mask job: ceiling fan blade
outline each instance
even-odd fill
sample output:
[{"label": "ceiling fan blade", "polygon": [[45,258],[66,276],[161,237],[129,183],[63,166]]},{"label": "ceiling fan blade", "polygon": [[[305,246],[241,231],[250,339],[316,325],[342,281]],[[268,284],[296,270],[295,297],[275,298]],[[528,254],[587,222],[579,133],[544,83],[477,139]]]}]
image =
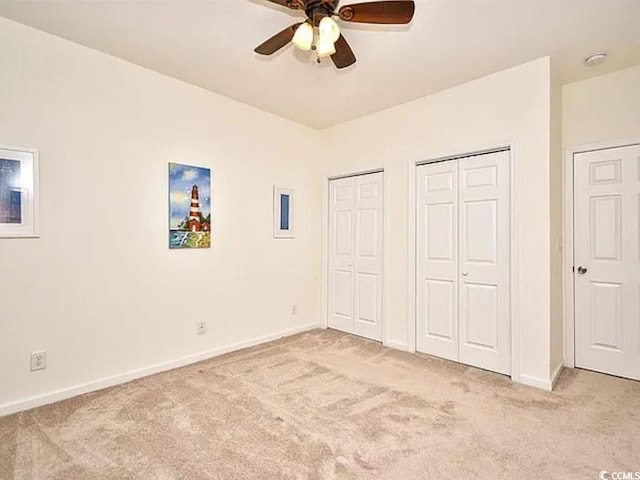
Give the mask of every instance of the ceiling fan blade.
[{"label": "ceiling fan blade", "polygon": [[292,40],[295,33],[298,28],[303,22],[292,25],[286,28],[269,39],[254,49],[255,52],[262,55],[271,55],[286,45]]},{"label": "ceiling fan blade", "polygon": [[354,64],[356,62],[356,58],[350,46],[342,34],[339,38],[335,43],[336,53],[331,56],[331,58],[338,69],[342,69]]},{"label": "ceiling fan blade", "polygon": [[381,24],[406,24],[411,21],[415,12],[415,2],[411,0],[391,0],[383,1],[362,3],[343,6],[339,11],[340,19],[347,22]]},{"label": "ceiling fan blade", "polygon": [[302,2],[298,0],[266,0],[268,1],[291,9],[298,10],[304,7],[304,2]]}]

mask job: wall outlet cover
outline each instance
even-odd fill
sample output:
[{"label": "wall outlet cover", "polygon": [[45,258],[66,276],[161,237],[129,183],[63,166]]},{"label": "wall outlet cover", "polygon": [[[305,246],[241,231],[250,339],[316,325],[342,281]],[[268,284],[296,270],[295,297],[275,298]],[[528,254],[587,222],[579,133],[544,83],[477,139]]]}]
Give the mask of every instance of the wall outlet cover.
[{"label": "wall outlet cover", "polygon": [[206,333],[206,322],[198,322],[197,325],[197,331],[198,335],[201,335]]},{"label": "wall outlet cover", "polygon": [[45,350],[40,352],[35,352],[31,353],[30,361],[30,371],[37,371],[46,369],[46,354]]}]

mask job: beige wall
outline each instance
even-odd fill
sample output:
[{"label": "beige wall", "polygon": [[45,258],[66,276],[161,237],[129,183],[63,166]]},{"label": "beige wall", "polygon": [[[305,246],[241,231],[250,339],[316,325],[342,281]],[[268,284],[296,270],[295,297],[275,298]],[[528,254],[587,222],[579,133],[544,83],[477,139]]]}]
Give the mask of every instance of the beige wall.
[{"label": "beige wall", "polygon": [[[439,93],[323,131],[308,128],[27,27],[0,18],[0,106],[0,143],[38,148],[41,156],[41,239],[0,241],[0,379],[0,414],[24,400],[147,369],[324,322],[321,301],[322,178],[383,167],[386,175],[385,344],[400,348],[409,346],[413,325],[409,318],[410,246],[408,214],[410,163],[507,144],[515,146],[516,229],[514,246],[517,259],[515,314],[517,356],[513,359],[517,381],[548,388],[562,356],[561,226],[562,170],[561,141],[565,147],[640,136],[640,67],[562,87],[554,81],[549,58],[541,59]],[[213,248],[205,251],[169,251],[167,247],[167,165],[170,161],[208,166],[213,170]],[[275,183],[297,189],[297,240],[272,240],[272,188]],[[44,372],[28,373],[29,352],[46,349],[49,366]],[[195,335],[195,322],[208,321],[208,335]],[[292,304],[298,304],[298,316],[291,315]],[[299,152],[309,152],[301,162]]]},{"label": "beige wall", "polygon": [[544,58],[381,112],[326,130],[329,152],[322,164],[324,177],[335,176],[381,167],[385,169],[387,187],[385,281],[385,344],[407,348],[413,327],[408,318],[409,304],[408,294],[409,280],[408,167],[411,162],[477,150],[511,142],[515,144],[517,210],[515,214],[517,229],[515,241],[518,276],[514,281],[517,288],[516,308],[518,356],[514,359],[515,369],[520,371],[519,381],[548,388],[550,380],[550,237],[550,111],[551,107],[550,60]]},{"label": "beige wall", "polygon": [[550,148],[550,286],[551,293],[550,326],[550,346],[551,350],[550,363],[550,374],[553,379],[559,374],[564,363],[563,300],[563,251],[564,247],[563,236],[563,160],[562,137],[562,88],[552,67],[551,88],[551,107],[550,130],[551,137]]},{"label": "beige wall", "polygon": [[[602,144],[612,145],[640,141],[640,66],[639,66],[582,81],[564,85],[562,89],[562,138],[565,153],[571,149]],[[565,245],[565,255],[571,255],[572,245]],[[566,292],[569,302],[572,298],[570,292]],[[564,274],[571,274],[567,270]],[[570,365],[574,359],[570,359]]]},{"label": "beige wall", "polygon": [[[69,42],[0,18],[0,144],[26,146],[40,149],[41,238],[24,240],[0,239],[0,412],[7,412],[12,403],[162,363],[314,324],[318,316],[320,257],[320,181],[312,146],[319,143],[319,132]],[[169,251],[167,239],[167,162],[203,165],[213,169],[213,246],[210,250]],[[272,240],[272,188],[274,184],[296,189],[297,211],[296,240]],[[29,353],[46,349],[49,367],[43,372],[29,373]],[[208,334],[196,336],[196,321],[208,322]],[[292,304],[298,304],[298,315],[291,315]]]},{"label": "beige wall", "polygon": [[583,81],[565,85],[563,89],[563,144],[565,148],[569,148],[596,143],[640,138],[640,66],[639,66]]}]

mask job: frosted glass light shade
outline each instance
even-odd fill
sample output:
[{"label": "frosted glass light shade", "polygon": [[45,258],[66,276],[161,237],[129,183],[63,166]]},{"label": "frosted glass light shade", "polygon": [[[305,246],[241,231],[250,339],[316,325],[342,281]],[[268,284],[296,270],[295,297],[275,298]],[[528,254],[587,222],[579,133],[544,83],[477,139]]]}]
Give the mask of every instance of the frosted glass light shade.
[{"label": "frosted glass light shade", "polygon": [[292,40],[295,47],[303,51],[307,51],[311,50],[313,42],[314,31],[312,25],[306,22],[297,29]]},{"label": "frosted glass light shade", "polygon": [[329,38],[324,37],[320,36],[316,46],[316,52],[318,57],[321,58],[330,56],[336,53],[334,42]]},{"label": "frosted glass light shade", "polygon": [[331,39],[331,42],[335,43],[340,36],[340,31],[338,25],[331,17],[327,16],[322,19],[319,24],[319,34],[320,38],[327,38]]}]

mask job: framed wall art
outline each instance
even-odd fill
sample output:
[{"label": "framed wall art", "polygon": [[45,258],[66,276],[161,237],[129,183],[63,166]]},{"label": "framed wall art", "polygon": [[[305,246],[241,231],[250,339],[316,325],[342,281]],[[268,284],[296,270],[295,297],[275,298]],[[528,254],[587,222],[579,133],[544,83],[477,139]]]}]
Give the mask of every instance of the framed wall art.
[{"label": "framed wall art", "polygon": [[211,241],[211,212],[212,208],[211,195],[211,169],[201,167],[170,163],[169,168],[169,245],[171,249],[210,248]]},{"label": "framed wall art", "polygon": [[294,238],[294,214],[295,210],[294,195],[294,191],[290,189],[278,187],[274,187],[274,238]]},{"label": "framed wall art", "polygon": [[0,237],[10,238],[31,237],[38,237],[38,151],[33,149],[5,146],[0,145]]}]

